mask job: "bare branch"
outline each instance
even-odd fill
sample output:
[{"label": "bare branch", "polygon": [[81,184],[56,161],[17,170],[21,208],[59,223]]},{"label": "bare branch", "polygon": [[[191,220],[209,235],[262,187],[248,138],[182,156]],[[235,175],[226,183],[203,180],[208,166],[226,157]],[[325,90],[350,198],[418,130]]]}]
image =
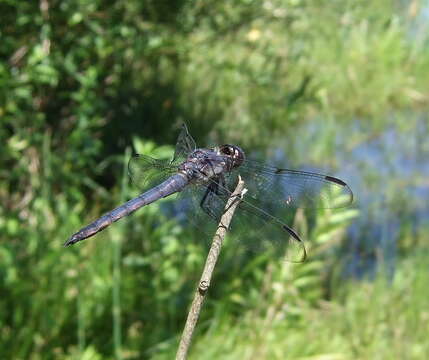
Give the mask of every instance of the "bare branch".
[{"label": "bare branch", "polygon": [[201,278],[188,314],[187,320],[184,328],[176,356],[176,360],[182,360],[186,359],[192,338],[207,291],[209,289],[213,271],[219,255],[223,241],[231,221],[236,208],[241,200],[246,191],[243,180],[239,176],[238,184],[228,200],[223,214],[215,234],[209,251]]}]

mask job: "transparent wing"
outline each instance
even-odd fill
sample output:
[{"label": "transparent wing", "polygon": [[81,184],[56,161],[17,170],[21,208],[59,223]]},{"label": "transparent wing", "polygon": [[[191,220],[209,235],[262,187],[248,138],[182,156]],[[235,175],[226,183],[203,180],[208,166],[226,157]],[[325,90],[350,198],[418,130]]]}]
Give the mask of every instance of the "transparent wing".
[{"label": "transparent wing", "polygon": [[[285,211],[281,214],[277,211],[272,212],[273,208],[269,206],[262,208],[258,202],[255,202],[251,195],[245,180],[245,187],[248,191],[244,196],[232,221],[231,230],[234,236],[238,237],[237,243],[244,245],[246,249],[254,252],[269,251],[275,254],[281,254],[284,259],[291,262],[302,262],[306,260],[307,255],[304,243],[297,234],[283,219],[293,220],[293,212],[289,211]],[[215,195],[227,199],[235,187],[237,177],[232,172],[224,185],[220,185],[224,195]]]},{"label": "transparent wing", "polygon": [[164,160],[160,160],[141,154],[136,154],[131,157],[128,164],[128,173],[132,180],[133,184],[143,191],[155,185],[157,185],[168,178],[168,177],[177,172],[177,166],[173,165],[170,161]]},{"label": "transparent wing", "polygon": [[174,156],[171,162],[175,162],[176,163],[185,161],[188,155],[196,149],[196,143],[192,137],[189,133],[187,128],[185,124],[182,124],[182,128],[177,140]]},{"label": "transparent wing", "polygon": [[275,204],[283,208],[336,208],[348,206],[353,202],[353,194],[348,185],[340,179],[327,175],[287,169],[282,169],[251,160],[246,160],[237,170],[242,176],[249,190],[249,196],[254,200],[258,200],[260,204]]},{"label": "transparent wing", "polygon": [[[304,244],[298,236],[287,224],[246,200],[247,194],[235,213],[228,233],[233,238],[234,244],[253,252],[271,251],[277,254],[281,254],[287,260],[293,262],[303,262],[307,256]],[[211,241],[224,210],[227,201],[236,184],[237,177],[232,176],[224,183],[212,181],[208,186],[189,185],[178,195],[175,204],[177,213],[187,214],[187,219],[204,233],[205,241]]]},{"label": "transparent wing", "polygon": [[[204,211],[200,204],[207,190],[207,186],[200,186],[192,184],[188,184],[183,190],[175,195],[174,201],[170,202],[166,208],[169,215],[175,218],[184,228],[197,230],[198,234],[198,239],[200,242],[208,247],[217,228],[218,220]],[[219,220],[225,204],[220,202],[213,205],[213,211],[216,212],[216,207],[218,210]]]},{"label": "transparent wing", "polygon": [[135,185],[142,190],[158,184],[179,170],[177,165],[186,160],[186,159],[191,152],[195,150],[196,145],[194,140],[189,133],[185,124],[182,124],[182,128],[177,140],[174,156],[171,161],[155,159],[145,155],[139,154],[133,155],[128,164],[128,173]]}]

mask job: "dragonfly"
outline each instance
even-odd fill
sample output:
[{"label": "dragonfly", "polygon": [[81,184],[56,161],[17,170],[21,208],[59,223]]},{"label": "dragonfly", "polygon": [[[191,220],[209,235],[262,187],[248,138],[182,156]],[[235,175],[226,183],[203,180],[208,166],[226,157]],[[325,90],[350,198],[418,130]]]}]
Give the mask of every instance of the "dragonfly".
[{"label": "dragonfly", "polygon": [[285,259],[292,262],[302,262],[308,257],[304,242],[288,223],[287,219],[293,219],[293,209],[302,208],[336,208],[350,205],[353,201],[353,194],[349,186],[342,180],[333,176],[304,171],[284,169],[247,158],[244,151],[238,146],[229,144],[207,148],[197,148],[196,143],[188,131],[187,126],[183,124],[177,140],[173,158],[169,160],[160,160],[141,154],[132,155],[127,168],[131,179],[143,192],[139,195],[97,219],[74,234],[65,242],[64,246],[69,246],[93,236],[113,223],[143,207],[163,198],[176,194],[177,213],[186,213],[193,224],[209,232],[218,223],[225,210],[225,206],[237,183],[239,176],[243,179],[247,191],[245,196],[241,199],[233,218],[230,230],[239,244],[252,251],[265,251],[269,250],[280,252]]}]

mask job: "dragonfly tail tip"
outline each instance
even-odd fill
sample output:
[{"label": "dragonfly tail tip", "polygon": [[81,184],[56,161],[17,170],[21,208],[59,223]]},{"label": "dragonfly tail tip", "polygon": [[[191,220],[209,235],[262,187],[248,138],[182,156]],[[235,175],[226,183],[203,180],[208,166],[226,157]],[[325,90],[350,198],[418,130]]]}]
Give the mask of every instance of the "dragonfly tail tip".
[{"label": "dragonfly tail tip", "polygon": [[65,247],[71,246],[72,245],[79,241],[79,240],[74,237],[76,236],[73,236],[67,240],[63,245]]}]

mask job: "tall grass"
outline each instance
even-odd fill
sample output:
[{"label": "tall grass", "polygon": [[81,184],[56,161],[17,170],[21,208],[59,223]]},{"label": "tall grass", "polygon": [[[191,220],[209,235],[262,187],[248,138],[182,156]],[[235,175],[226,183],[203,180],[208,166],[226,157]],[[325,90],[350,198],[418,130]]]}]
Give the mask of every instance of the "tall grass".
[{"label": "tall grass", "polygon": [[[388,280],[381,272],[375,281],[352,281],[344,279],[336,284],[331,299],[327,301],[320,299],[313,307],[308,307],[304,300],[298,316],[290,308],[287,293],[283,294],[282,306],[274,314],[267,307],[265,315],[256,314],[250,309],[237,318],[224,314],[211,323],[209,330],[196,339],[190,359],[331,359],[425,359],[429,350],[429,345],[427,341],[428,325],[428,311],[429,301],[426,295],[429,278],[427,271],[428,254],[415,254],[399,264],[393,281]],[[152,357],[156,359],[170,359],[172,351]]]}]

